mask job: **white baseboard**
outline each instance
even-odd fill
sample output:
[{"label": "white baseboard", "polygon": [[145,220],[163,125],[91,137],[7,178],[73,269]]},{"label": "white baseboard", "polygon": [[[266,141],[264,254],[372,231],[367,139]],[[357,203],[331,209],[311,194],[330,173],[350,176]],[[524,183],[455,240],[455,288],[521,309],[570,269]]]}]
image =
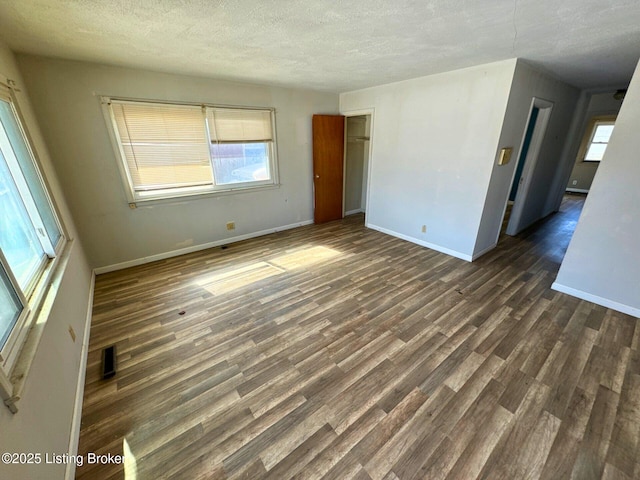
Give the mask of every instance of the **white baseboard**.
[{"label": "white baseboard", "polygon": [[363,213],[363,211],[360,207],[360,209],[356,209],[348,211],[345,212],[345,216],[361,213]]},{"label": "white baseboard", "polygon": [[497,244],[498,243],[495,243],[484,249],[479,252],[473,254],[472,259],[472,261],[474,261],[478,258],[492,250],[496,248]]},{"label": "white baseboard", "polygon": [[565,190],[566,192],[579,193],[585,193],[585,194],[589,193],[589,189],[568,188],[567,188]]},{"label": "white baseboard", "polygon": [[307,220],[301,222],[255,232],[193,246],[183,248],[162,253],[106,266],[99,267],[94,270],[96,275],[102,274],[144,264],[156,261],[174,257],[223,245],[229,244],[248,239],[266,235],[307,225],[313,224],[313,220]]},{"label": "white baseboard", "polygon": [[471,255],[466,254],[434,244],[387,229],[367,222],[366,227],[370,228],[395,237],[402,239],[445,254],[470,262],[473,260]]},{"label": "white baseboard", "polygon": [[[86,375],[87,362],[93,303],[96,271],[93,271],[90,285],[88,307],[85,323],[85,329],[82,342],[81,351],[81,356],[72,419],[68,452],[70,456],[77,455],[81,425],[81,421],[85,379]],[[65,474],[65,480],[74,480],[76,467],[75,462],[69,462],[66,467]]]},{"label": "white baseboard", "polygon": [[640,318],[640,309],[635,307],[630,306],[608,299],[595,295],[554,282],[551,288],[555,290],[602,306],[608,308],[630,315],[634,317]]}]

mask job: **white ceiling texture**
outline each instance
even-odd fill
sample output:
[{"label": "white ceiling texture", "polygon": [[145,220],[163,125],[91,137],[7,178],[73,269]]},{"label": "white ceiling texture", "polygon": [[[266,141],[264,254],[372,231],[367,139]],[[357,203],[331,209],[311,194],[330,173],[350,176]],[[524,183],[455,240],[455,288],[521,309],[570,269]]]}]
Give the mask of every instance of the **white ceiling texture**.
[{"label": "white ceiling texture", "polygon": [[520,57],[575,86],[585,88],[626,86],[640,55],[640,0],[263,0],[0,0],[0,37],[15,51],[61,58],[242,81],[342,92],[516,57]]}]

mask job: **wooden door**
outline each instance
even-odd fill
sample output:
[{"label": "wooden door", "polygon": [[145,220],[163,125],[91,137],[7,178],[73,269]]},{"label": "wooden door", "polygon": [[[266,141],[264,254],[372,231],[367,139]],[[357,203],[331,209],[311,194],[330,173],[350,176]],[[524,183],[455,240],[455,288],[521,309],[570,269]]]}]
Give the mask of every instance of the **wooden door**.
[{"label": "wooden door", "polygon": [[343,212],[342,202],[343,198],[343,169],[345,117],[340,115],[313,115],[312,127],[313,131],[313,164],[314,186],[314,223],[322,223],[342,218]]}]

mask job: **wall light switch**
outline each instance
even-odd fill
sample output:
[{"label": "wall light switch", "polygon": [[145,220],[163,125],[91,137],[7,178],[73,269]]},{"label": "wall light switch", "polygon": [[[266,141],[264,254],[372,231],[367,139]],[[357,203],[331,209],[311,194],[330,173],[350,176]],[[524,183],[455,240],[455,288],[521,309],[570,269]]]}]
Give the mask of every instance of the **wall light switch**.
[{"label": "wall light switch", "polygon": [[512,147],[501,148],[499,159],[498,161],[498,165],[504,165],[508,164],[511,158],[512,151]]}]

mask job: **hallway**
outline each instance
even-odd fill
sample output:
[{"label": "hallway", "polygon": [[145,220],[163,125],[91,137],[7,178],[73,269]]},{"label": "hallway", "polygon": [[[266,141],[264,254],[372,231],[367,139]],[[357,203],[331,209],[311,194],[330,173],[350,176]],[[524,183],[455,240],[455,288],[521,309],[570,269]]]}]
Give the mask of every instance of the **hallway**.
[{"label": "hallway", "polygon": [[[538,247],[534,250],[547,259],[556,263],[559,268],[576,226],[586,199],[586,195],[579,193],[565,193],[559,211],[548,216],[529,227],[515,237],[510,237],[504,233],[509,219],[510,204],[507,208],[497,249],[509,248],[513,245],[508,239],[516,238],[532,242]],[[490,255],[482,256],[478,261]]]}]

